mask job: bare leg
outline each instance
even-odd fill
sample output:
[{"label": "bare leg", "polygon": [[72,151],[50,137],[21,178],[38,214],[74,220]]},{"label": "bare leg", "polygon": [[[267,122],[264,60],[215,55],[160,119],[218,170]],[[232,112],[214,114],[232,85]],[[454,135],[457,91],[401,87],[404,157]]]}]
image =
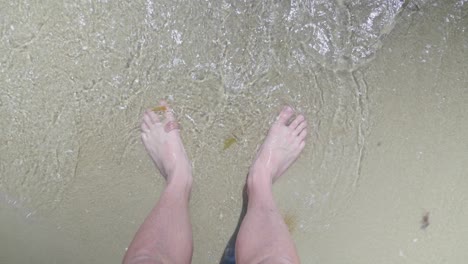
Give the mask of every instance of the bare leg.
[{"label": "bare leg", "polygon": [[250,169],[247,179],[248,206],[246,215],[241,225],[236,244],[236,261],[241,264],[276,263],[299,263],[299,259],[293,242],[286,225],[274,201],[272,191],[272,185],[298,157],[305,145],[305,139],[307,131],[307,123],[302,115],[297,116],[288,126],[288,120],[293,116],[293,110],[289,107],[285,107],[281,112],[277,120],[272,126]]},{"label": "bare leg", "polygon": [[143,263],[147,264],[166,263],[185,264],[191,262],[193,248],[192,241],[192,232],[189,217],[189,203],[192,181],[192,169],[181,140],[174,115],[168,107],[166,102],[162,101],[161,105],[169,109],[164,113],[165,117],[163,121],[152,110],[146,110],[141,127],[142,131],[142,140],[147,151],[157,167],[166,180],[166,186],[159,200],[137,232],[126,253],[123,263],[128,264]]}]

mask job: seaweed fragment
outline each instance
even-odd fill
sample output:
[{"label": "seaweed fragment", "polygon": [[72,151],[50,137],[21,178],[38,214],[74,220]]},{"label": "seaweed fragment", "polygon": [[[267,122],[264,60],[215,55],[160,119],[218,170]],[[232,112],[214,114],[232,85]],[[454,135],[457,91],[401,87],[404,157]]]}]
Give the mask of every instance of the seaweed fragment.
[{"label": "seaweed fragment", "polygon": [[167,107],[165,106],[159,106],[152,108],[152,111],[155,112],[163,112],[167,111]]},{"label": "seaweed fragment", "polygon": [[236,144],[238,140],[237,137],[233,136],[232,136],[228,137],[228,138],[224,140],[224,145],[223,150],[225,150],[232,146],[235,142]]},{"label": "seaweed fragment", "polygon": [[284,214],[283,218],[285,223],[287,226],[290,233],[292,233],[296,230],[297,224],[297,217],[296,215],[289,212],[285,214]]}]

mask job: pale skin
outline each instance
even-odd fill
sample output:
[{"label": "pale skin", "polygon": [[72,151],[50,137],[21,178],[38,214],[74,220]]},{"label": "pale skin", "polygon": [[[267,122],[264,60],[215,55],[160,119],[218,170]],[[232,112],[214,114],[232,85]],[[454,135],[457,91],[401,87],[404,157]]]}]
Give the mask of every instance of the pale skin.
[{"label": "pale skin", "polygon": [[[193,248],[192,231],[189,216],[189,202],[193,178],[191,164],[185,151],[174,115],[166,101],[161,101],[159,105],[167,108],[162,117],[150,110],[146,110],[141,126],[143,143],[149,155],[166,181],[166,186],[157,203],[138,230],[125,255],[123,264],[184,264],[191,263]],[[236,263],[244,264],[277,263],[300,263],[295,246],[287,227],[273,199],[272,185],[297,159],[304,147],[307,133],[307,123],[303,115],[295,116],[292,108],[284,107],[271,127],[250,168],[246,183],[248,199],[247,212],[241,223],[236,243]]]}]

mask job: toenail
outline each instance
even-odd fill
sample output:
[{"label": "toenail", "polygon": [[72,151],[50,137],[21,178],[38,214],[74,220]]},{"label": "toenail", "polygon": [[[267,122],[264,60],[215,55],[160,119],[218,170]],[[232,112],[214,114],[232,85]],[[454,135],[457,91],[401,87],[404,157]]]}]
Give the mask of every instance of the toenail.
[{"label": "toenail", "polygon": [[165,126],[164,128],[167,133],[173,130],[178,129],[180,130],[181,128],[179,124],[177,122],[173,121],[169,121]]}]

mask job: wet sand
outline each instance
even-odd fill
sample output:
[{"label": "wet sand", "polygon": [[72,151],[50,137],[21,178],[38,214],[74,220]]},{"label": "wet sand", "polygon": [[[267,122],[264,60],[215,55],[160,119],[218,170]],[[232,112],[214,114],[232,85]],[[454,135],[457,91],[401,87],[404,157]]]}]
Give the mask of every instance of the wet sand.
[{"label": "wet sand", "polygon": [[[295,6],[260,4],[253,6],[234,5],[194,6],[160,5],[150,1],[125,5],[107,3],[57,6],[50,3],[36,9],[23,3],[7,7],[2,46],[0,120],[2,146],[0,157],[1,230],[0,263],[119,263],[134,233],[158,197],[163,184],[139,140],[139,122],[142,111],[162,96],[172,101],[183,128],[182,135],[193,163],[195,180],[191,208],[195,244],[194,263],[217,263],[240,214],[242,186],[249,164],[270,123],[282,104],[290,104],[306,115],[313,130],[303,155],[275,187],[276,198],[289,223],[303,263],[402,263],[437,262],[460,263],[468,257],[462,243],[467,240],[468,134],[467,47],[465,6],[462,1],[415,1],[405,7],[387,8],[368,31],[358,23],[371,15],[360,10],[378,11],[380,2],[363,10],[351,4],[349,21],[367,39],[359,40],[359,34],[344,40],[338,36],[342,27],[319,17],[307,28],[307,12],[293,13]],[[224,150],[224,141],[233,137],[237,141]],[[159,9],[176,18],[155,16]],[[347,15],[338,12],[336,21],[346,21]],[[320,38],[328,33],[334,36],[329,43]],[[428,226],[424,227],[424,215],[428,212]],[[317,11],[329,10],[317,4]],[[322,54],[321,47],[327,47],[329,51]],[[202,22],[202,28],[190,22]]]}]

